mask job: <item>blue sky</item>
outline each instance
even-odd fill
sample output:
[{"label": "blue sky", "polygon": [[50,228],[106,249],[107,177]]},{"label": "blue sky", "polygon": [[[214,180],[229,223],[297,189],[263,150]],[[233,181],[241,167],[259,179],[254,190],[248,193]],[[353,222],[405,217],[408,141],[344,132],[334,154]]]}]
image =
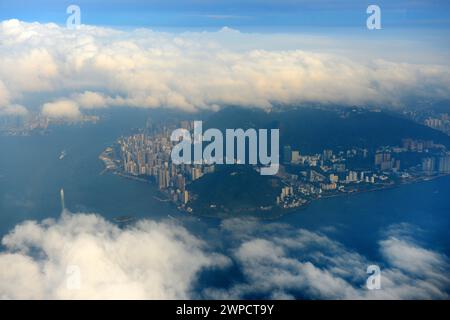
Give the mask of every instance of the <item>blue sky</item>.
[{"label": "blue sky", "polygon": [[69,1],[45,0],[38,1],[22,0],[9,1],[0,0],[0,20],[15,18],[26,21],[53,22],[64,25],[67,16],[65,10],[69,4],[75,4],[81,7],[82,23],[87,24],[121,27],[182,28],[217,28],[225,25],[242,30],[290,30],[347,27],[364,28],[367,15],[365,11],[369,4],[376,4],[381,7],[383,28],[412,29],[427,29],[446,30],[450,29],[450,2],[445,0],[371,0],[334,0],[265,0],[261,1],[251,0],[217,0],[213,1],[197,0],[192,1],[166,0],[141,1],[137,0],[123,1],[114,0],[100,1],[73,0]]}]

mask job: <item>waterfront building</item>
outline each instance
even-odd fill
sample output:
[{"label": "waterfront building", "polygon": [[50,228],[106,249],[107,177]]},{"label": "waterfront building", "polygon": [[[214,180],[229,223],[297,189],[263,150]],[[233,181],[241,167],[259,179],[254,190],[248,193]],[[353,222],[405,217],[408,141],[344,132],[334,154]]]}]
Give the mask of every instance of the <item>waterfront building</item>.
[{"label": "waterfront building", "polygon": [[422,171],[426,173],[427,174],[432,174],[435,168],[435,159],[431,157],[427,157],[422,159]]},{"label": "waterfront building", "polygon": [[438,168],[439,173],[450,173],[450,155],[445,155],[447,156],[443,156],[439,157]]}]

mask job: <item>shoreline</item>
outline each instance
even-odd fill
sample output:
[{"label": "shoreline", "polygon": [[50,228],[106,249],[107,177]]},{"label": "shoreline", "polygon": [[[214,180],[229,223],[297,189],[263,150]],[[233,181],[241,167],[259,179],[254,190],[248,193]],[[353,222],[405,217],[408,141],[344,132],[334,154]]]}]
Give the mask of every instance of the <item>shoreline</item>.
[{"label": "shoreline", "polygon": [[[284,216],[298,211],[307,209],[313,202],[328,199],[349,196],[353,196],[366,193],[373,192],[381,191],[398,188],[404,185],[410,185],[418,183],[428,182],[436,180],[445,177],[450,176],[450,172],[446,174],[441,174],[432,176],[428,176],[423,178],[419,178],[412,180],[376,188],[360,191],[348,193],[343,193],[320,197],[313,199],[308,199],[305,204],[295,208],[291,208],[285,209],[279,208],[280,212],[277,214],[273,214],[273,216],[261,216],[253,214],[245,214],[246,217],[249,217],[264,220],[275,220],[283,217]],[[225,214],[209,215],[211,214],[199,214],[194,211],[192,214],[201,217],[223,219],[236,217],[236,216]]]},{"label": "shoreline", "polygon": [[[429,176],[419,177],[409,180],[365,190],[361,190],[353,192],[344,192],[322,196],[311,199],[307,199],[306,203],[300,206],[293,208],[279,208],[273,209],[273,214],[268,214],[267,216],[259,215],[250,212],[255,210],[248,211],[249,213],[246,213],[238,215],[220,213],[214,214],[207,214],[197,213],[196,211],[188,212],[185,210],[181,210],[170,198],[164,191],[158,191],[162,198],[154,194],[153,198],[161,202],[169,202],[180,212],[195,216],[201,217],[223,219],[241,216],[252,217],[263,220],[276,220],[286,215],[297,211],[306,209],[315,201],[340,197],[351,196],[365,193],[374,192],[392,189],[407,185],[432,181],[444,177],[450,176],[450,173],[445,173]],[[139,177],[126,174],[117,170],[112,171],[105,168],[106,172],[110,172],[115,175],[119,176],[126,179],[146,183],[151,185],[152,181]]]},{"label": "shoreline", "polygon": [[320,197],[316,199],[311,200],[313,201],[316,200],[325,199],[343,196],[351,196],[357,194],[361,194],[366,193],[386,190],[393,189],[400,187],[404,185],[409,185],[419,183],[427,182],[431,181],[448,176],[450,176],[450,172],[446,174],[441,174],[424,178],[420,178],[409,181],[406,181],[385,186],[381,187],[379,187],[367,190],[363,190],[355,192],[344,193],[336,194]]}]

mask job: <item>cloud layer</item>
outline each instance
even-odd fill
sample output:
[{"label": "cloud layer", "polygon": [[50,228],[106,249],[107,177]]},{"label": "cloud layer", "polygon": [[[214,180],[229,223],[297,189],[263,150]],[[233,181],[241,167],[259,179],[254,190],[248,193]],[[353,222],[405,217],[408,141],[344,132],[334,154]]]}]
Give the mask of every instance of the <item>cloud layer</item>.
[{"label": "cloud layer", "polygon": [[3,238],[2,242],[7,251],[0,254],[0,297],[10,299],[147,299],[184,299],[190,296],[191,284],[201,269],[216,266],[222,266],[227,263],[227,259],[219,255],[207,253],[204,243],[179,226],[149,221],[141,221],[128,230],[122,230],[98,216],[82,214],[73,215],[65,213],[59,220],[48,219],[40,223],[29,221],[18,226],[8,235]]},{"label": "cloud layer", "polygon": [[[294,229],[288,226],[273,224],[264,226],[256,222],[249,222],[236,230],[237,221],[230,220],[224,223],[224,228],[230,231],[233,237],[237,237],[239,243],[232,254],[241,268],[246,280],[226,290],[216,289],[207,289],[208,293],[217,298],[247,298],[255,295],[273,299],[298,297],[318,299],[449,299],[450,283],[448,276],[450,269],[448,257],[418,245],[409,235],[415,229],[408,225],[392,226],[379,243],[380,252],[383,259],[381,262],[372,261],[322,234],[302,229]],[[367,290],[366,281],[369,276],[366,272],[368,265],[378,265],[381,269],[381,290]]]},{"label": "cloud layer", "polygon": [[[5,249],[0,253],[0,297],[10,299],[92,299],[96,298],[173,299],[197,298],[234,299],[261,297],[276,299],[304,298],[327,299],[449,299],[450,281],[447,275],[450,270],[450,264],[446,256],[420,246],[410,238],[411,226],[400,225],[388,231],[379,243],[381,257],[381,290],[368,290],[365,286],[367,277],[366,270],[368,265],[376,263],[323,234],[276,223],[263,223],[252,220],[233,219],[224,221],[218,230],[210,234],[210,238],[202,240],[178,224],[142,220],[122,229],[98,216],[91,214],[72,214],[65,212],[58,220],[48,219],[41,222],[28,221],[19,225],[1,240]],[[216,287],[210,283],[198,283],[203,270],[226,272],[232,278],[231,287]],[[234,277],[231,266],[237,267],[242,276]]]},{"label": "cloud layer", "polygon": [[[172,34],[142,29],[123,31],[83,25],[79,30],[70,30],[53,24],[27,23],[16,20],[0,22],[0,113],[24,113],[22,102],[34,94],[45,94],[48,100],[42,110],[48,115],[75,117],[85,109],[116,106],[124,106],[154,108],[158,107],[177,108],[187,111],[214,109],[224,105],[236,105],[268,108],[274,104],[313,103],[328,103],[349,105],[404,106],[413,100],[450,99],[450,69],[448,65],[435,65],[430,61],[425,61],[421,64],[403,63],[381,60],[370,55],[364,62],[350,58],[351,50],[364,50],[353,47],[349,48],[349,55],[342,54],[320,53],[315,50],[305,50],[300,46],[294,49],[282,50],[272,38],[256,34],[243,34],[225,27],[219,32],[188,33]],[[310,37],[305,43],[319,43],[327,40]],[[290,36],[294,42],[296,35],[282,36],[287,41]],[[60,102],[71,100],[72,106]],[[244,47],[241,43],[255,43]]]}]

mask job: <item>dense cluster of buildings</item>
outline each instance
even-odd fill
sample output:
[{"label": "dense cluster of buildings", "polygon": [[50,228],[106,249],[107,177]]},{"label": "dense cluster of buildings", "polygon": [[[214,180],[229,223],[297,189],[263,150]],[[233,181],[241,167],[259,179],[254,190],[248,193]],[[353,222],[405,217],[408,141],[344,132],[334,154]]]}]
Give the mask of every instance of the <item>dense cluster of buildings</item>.
[{"label": "dense cluster of buildings", "polygon": [[[409,139],[403,139],[403,151],[416,152],[421,154],[425,154],[421,161],[421,168],[423,172],[428,175],[437,174],[446,174],[450,173],[450,153],[447,152],[445,146],[438,144],[434,144],[433,141],[420,141]],[[429,150],[436,150],[438,151],[430,154]]]},{"label": "dense cluster of buildings", "polygon": [[449,173],[450,173],[450,155],[444,155],[446,156],[432,157],[426,157],[422,159],[422,170],[425,174],[432,175],[438,173],[444,174]]},{"label": "dense cluster of buildings", "polygon": [[[367,149],[357,148],[339,152],[329,149],[325,149],[321,153],[310,155],[302,155],[299,150],[294,150],[289,146],[284,146],[282,153],[283,165],[286,170],[282,170],[280,175],[287,186],[283,188],[281,194],[277,199],[277,203],[284,208],[299,206],[310,200],[326,194],[334,194],[340,192],[351,191],[355,191],[355,185],[370,184],[374,184],[381,181],[386,182],[385,176],[376,174],[373,170],[360,170],[352,168],[348,160],[358,157],[365,159],[369,157],[369,153]],[[391,158],[385,155],[381,157],[381,162],[385,161],[391,163]]]},{"label": "dense cluster of buildings", "polygon": [[167,193],[171,200],[185,208],[191,210],[187,206],[191,196],[185,186],[190,182],[196,180],[206,174],[214,171],[214,165],[203,165],[173,164],[170,156],[173,144],[170,140],[171,129],[164,127],[160,132],[151,134],[140,133],[127,137],[123,137],[118,140],[120,154],[123,170],[126,174],[134,176],[148,176],[155,181],[161,191]]},{"label": "dense cluster of buildings", "polygon": [[448,134],[450,134],[450,119],[449,114],[445,113],[434,117],[429,117],[424,120],[425,125],[434,129],[442,131]]},{"label": "dense cluster of buildings", "polygon": [[[299,203],[298,199],[311,199],[327,195],[332,195],[344,192],[356,192],[389,186],[399,182],[419,179],[426,176],[450,173],[450,154],[443,145],[434,144],[433,141],[428,141],[409,139],[404,139],[401,146],[386,146],[373,151],[363,148],[353,148],[349,150],[337,151],[326,149],[321,153],[310,155],[302,155],[299,150],[294,150],[289,146],[284,146],[282,152],[283,164],[285,168],[280,175],[286,185],[277,199],[277,204],[286,208]],[[410,162],[402,168],[402,159],[410,157],[419,159],[413,166]]]},{"label": "dense cluster of buildings", "polygon": [[27,136],[31,134],[45,134],[48,130],[49,126],[53,124],[66,124],[95,123],[99,121],[99,117],[92,115],[81,115],[78,119],[54,118],[46,116],[39,113],[27,113],[29,114],[13,115],[0,115],[0,135],[15,136]]},{"label": "dense cluster of buildings", "polygon": [[0,134],[12,136],[16,135],[20,136],[24,136],[28,135],[32,132],[41,132],[46,131],[48,127],[50,122],[48,118],[40,115],[10,115],[8,116],[4,115],[0,117]]},{"label": "dense cluster of buildings", "polygon": [[[450,174],[450,155],[444,146],[435,144],[431,141],[404,139],[400,146],[387,146],[370,151],[365,148],[354,148],[347,150],[339,150],[325,149],[321,153],[304,155],[298,150],[294,150],[289,146],[283,146],[281,153],[282,163],[278,175],[282,183],[281,193],[274,200],[274,204],[282,208],[293,208],[301,206],[313,199],[324,196],[332,196],[338,194],[356,192],[386,187],[402,181],[415,180],[434,174]],[[214,172],[214,165],[200,164],[173,164],[170,155],[175,142],[170,142],[170,134],[174,128],[164,127],[152,133],[141,133],[119,139],[118,144],[121,167],[126,175],[138,177],[143,176],[151,178],[164,193],[181,208],[190,211],[189,202],[196,195],[191,195],[186,187],[189,183],[198,179],[206,174]],[[412,167],[410,162],[403,166],[404,157],[412,154],[419,159]],[[191,130],[191,122],[183,122],[181,127]]]},{"label": "dense cluster of buildings", "polygon": [[425,108],[427,109],[411,110],[406,110],[402,113],[409,118],[421,124],[423,124],[429,127],[443,132],[450,136],[450,115],[446,112],[437,111],[432,108]]}]

